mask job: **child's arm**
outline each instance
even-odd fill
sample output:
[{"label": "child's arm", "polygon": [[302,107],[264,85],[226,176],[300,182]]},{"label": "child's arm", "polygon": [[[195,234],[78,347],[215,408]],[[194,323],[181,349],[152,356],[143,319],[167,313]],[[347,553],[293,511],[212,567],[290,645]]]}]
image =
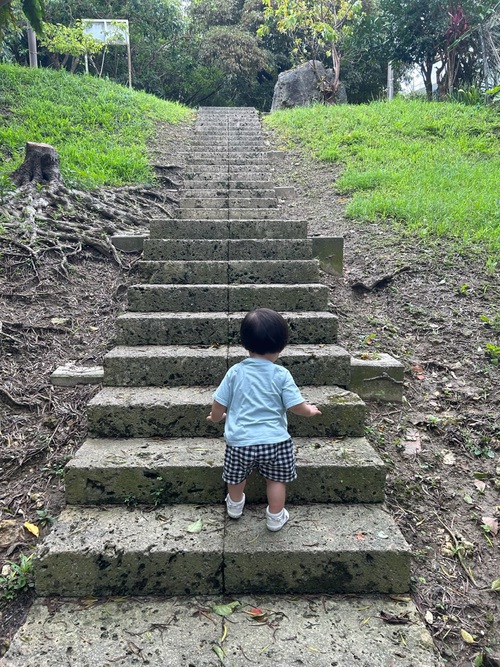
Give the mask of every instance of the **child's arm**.
[{"label": "child's arm", "polygon": [[226,413],[227,407],[221,404],[214,400],[210,414],[206,418],[209,422],[217,423],[221,421],[226,417]]},{"label": "child's arm", "polygon": [[320,415],[322,414],[318,408],[314,405],[306,403],[305,401],[289,408],[291,412],[300,416],[307,417],[311,417],[316,415]]}]

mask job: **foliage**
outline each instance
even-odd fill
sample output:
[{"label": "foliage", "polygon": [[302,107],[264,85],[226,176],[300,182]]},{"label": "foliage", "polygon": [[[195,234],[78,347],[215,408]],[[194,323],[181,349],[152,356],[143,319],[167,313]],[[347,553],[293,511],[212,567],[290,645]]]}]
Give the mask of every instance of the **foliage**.
[{"label": "foliage", "polygon": [[[47,48],[50,53],[53,54],[53,63],[57,70],[65,67],[70,57],[73,59],[70,68],[71,73],[74,73],[81,59],[85,54],[94,55],[100,53],[104,47],[103,43],[95,39],[90,35],[84,32],[84,26],[81,20],[77,20],[72,28],[61,24],[55,24],[43,23],[43,34],[40,38],[40,45]],[[59,58],[59,54],[64,56],[62,60]]]},{"label": "foliage", "polygon": [[279,31],[293,36],[296,54],[300,60],[321,60],[324,52],[330,58],[334,75],[332,89],[333,97],[337,92],[340,80],[340,70],[344,44],[352,32],[362,12],[362,5],[361,0],[329,0],[319,3],[314,0],[265,0],[265,9],[264,13],[266,21],[259,29],[259,34],[268,35],[273,25]]},{"label": "foliage", "polygon": [[353,194],[346,211],[351,217],[364,220],[391,218],[429,240],[442,235],[455,239],[458,247],[469,247],[477,241],[489,250],[493,263],[500,254],[500,208],[498,204],[498,175],[500,168],[500,148],[497,141],[498,115],[492,108],[396,99],[392,103],[376,102],[371,105],[330,107],[316,106],[271,114],[266,120],[289,140],[303,144],[321,159],[345,163],[345,170],[337,182],[338,192]]},{"label": "foliage", "polygon": [[144,93],[135,91],[94,77],[69,75],[65,72],[45,69],[33,70],[10,65],[0,65],[0,97],[9,113],[0,117],[0,155],[10,173],[20,164],[26,141],[41,141],[53,145],[59,153],[62,173],[66,182],[89,187],[104,184],[119,184],[151,181],[152,175],[147,159],[146,141],[153,130],[153,119],[176,123],[188,117],[190,111],[179,104],[163,101]]},{"label": "foliage", "polygon": [[432,73],[435,62],[440,63],[437,72],[437,82],[441,96],[451,94],[456,84],[472,86],[480,73],[481,66],[479,34],[477,29],[497,4],[497,0],[412,0],[380,0],[380,6],[386,51],[388,59],[411,65],[419,66],[423,76],[428,99],[432,99]]},{"label": "foliage", "polygon": [[7,600],[11,600],[15,598],[17,594],[26,590],[34,586],[34,582],[32,570],[32,560],[34,553],[27,557],[22,553],[19,563],[8,561],[2,570],[2,574],[0,577],[0,599]]},{"label": "foliage", "polygon": [[[28,20],[36,32],[42,34],[42,20],[44,12],[44,0],[22,0],[21,6],[23,14]],[[14,0],[0,0],[0,39],[2,38],[5,27],[9,25],[16,24],[16,17],[15,4]]]}]

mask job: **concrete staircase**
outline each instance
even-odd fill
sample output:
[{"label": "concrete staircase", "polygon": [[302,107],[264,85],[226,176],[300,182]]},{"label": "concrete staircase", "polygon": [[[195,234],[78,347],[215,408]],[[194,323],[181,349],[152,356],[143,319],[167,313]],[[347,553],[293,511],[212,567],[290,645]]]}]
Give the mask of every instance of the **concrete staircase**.
[{"label": "concrete staircase", "polygon": [[[351,356],[336,344],[337,320],[328,310],[328,288],[321,283],[305,221],[281,220],[257,113],[251,109],[201,109],[197,120],[177,219],[153,220],[139,270],[143,282],[129,288],[129,311],[118,318],[118,345],[104,359],[104,387],[88,405],[89,437],[66,469],[67,507],[38,554],[36,569],[37,594],[70,596],[328,593],[401,593],[409,589],[410,549],[383,505],[385,470],[383,463],[364,438],[365,403],[355,394],[347,391]],[[248,487],[248,503],[241,521],[226,518],[221,475],[224,445],[221,426],[206,422],[214,389],[230,366],[247,356],[238,343],[239,324],[245,312],[258,305],[282,311],[291,326],[291,343],[280,360],[292,372],[306,399],[318,405],[323,415],[310,421],[290,415],[290,429],[298,448],[298,480],[289,486],[290,521],[280,533],[267,532],[264,517],[265,492],[261,478],[252,479]]]},{"label": "concrete staircase", "polygon": [[[140,268],[143,283],[130,288],[130,310],[118,319],[118,346],[104,358],[104,389],[88,404],[89,437],[65,470],[67,507],[36,555],[36,590],[39,595],[1,663],[2,667],[135,667],[247,667],[326,667],[355,664],[361,667],[441,667],[430,637],[408,595],[383,595],[408,591],[410,549],[383,506],[385,465],[363,437],[364,402],[344,387],[352,385],[353,367],[347,352],[336,345],[337,320],[330,312],[303,221],[281,220],[269,173],[257,113],[249,109],[201,109],[196,125],[185,189],[177,219],[153,221]],[[246,355],[238,343],[239,324],[246,310],[258,304],[282,310],[291,327],[291,343],[280,360],[292,370],[306,397],[321,406],[322,418],[289,420],[298,453],[298,480],[288,486],[289,523],[278,533],[268,532],[264,520],[265,494],[263,480],[255,476],[246,487],[248,502],[240,521],[227,519],[224,502],[222,428],[206,423],[213,390],[229,366]]]}]

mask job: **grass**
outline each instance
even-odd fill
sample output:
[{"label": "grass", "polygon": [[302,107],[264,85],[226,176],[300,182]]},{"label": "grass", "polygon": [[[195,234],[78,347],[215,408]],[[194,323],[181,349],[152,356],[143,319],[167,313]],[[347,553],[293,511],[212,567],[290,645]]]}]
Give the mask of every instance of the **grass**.
[{"label": "grass", "polygon": [[90,188],[101,185],[121,185],[131,183],[151,182],[153,176],[148,160],[146,144],[153,131],[155,121],[179,122],[188,118],[191,112],[188,108],[95,77],[76,75],[45,69],[30,69],[12,65],[0,65],[0,160],[4,174],[14,171],[24,158],[24,146],[27,141],[48,143],[54,146],[59,153],[62,176],[68,185]]},{"label": "grass", "polygon": [[360,220],[373,221],[383,218],[402,223],[406,229],[427,237],[444,236],[457,240],[457,248],[467,249],[476,244],[487,249],[492,267],[500,256],[500,114],[492,108],[451,103],[432,103],[398,98],[391,102],[375,102],[368,105],[328,107],[320,105],[273,113],[265,121],[280,133],[287,146],[303,145],[318,159],[343,163],[343,172],[336,184],[338,192],[352,195],[346,211],[348,216]]}]

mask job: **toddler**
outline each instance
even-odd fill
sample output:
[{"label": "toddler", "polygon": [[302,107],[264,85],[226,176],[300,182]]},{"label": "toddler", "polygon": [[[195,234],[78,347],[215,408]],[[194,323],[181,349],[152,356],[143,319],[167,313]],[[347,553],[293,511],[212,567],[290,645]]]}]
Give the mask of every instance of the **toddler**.
[{"label": "toddler", "polygon": [[266,510],[267,529],[278,532],[290,518],[284,506],[286,497],[286,484],[297,477],[293,443],[287,431],[286,411],[290,409],[295,414],[306,417],[310,417],[321,414],[317,407],[305,402],[289,371],[275,363],[288,342],[288,326],[281,314],[266,308],[258,308],[248,312],[240,326],[241,343],[249,351],[249,357],[229,369],[215,393],[212,408],[207,420],[216,423],[226,418],[224,434],[226,442],[223,477],[228,486],[226,501],[228,515],[236,520],[241,516],[245,502],[244,490],[247,478],[256,467],[266,479],[268,506]]}]

